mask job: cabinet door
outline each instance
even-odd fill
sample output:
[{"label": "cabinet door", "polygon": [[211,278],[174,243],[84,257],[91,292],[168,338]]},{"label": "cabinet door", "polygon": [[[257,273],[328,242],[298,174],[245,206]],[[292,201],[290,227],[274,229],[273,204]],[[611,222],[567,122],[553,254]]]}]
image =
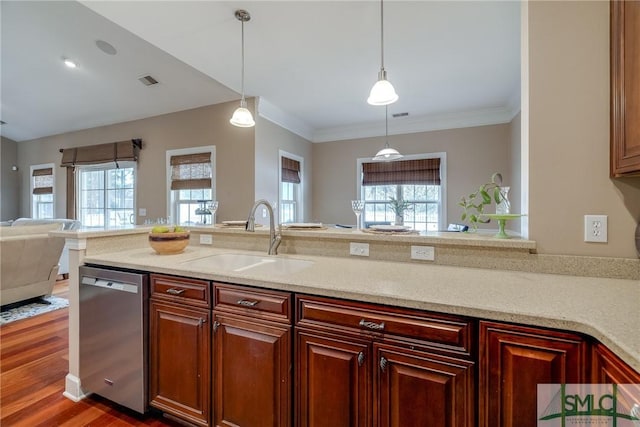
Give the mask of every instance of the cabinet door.
[{"label": "cabinet door", "polygon": [[475,425],[474,376],[474,363],[466,360],[445,357],[427,353],[411,351],[403,348],[385,345],[374,344],[375,365],[374,384],[374,401],[376,405],[374,419],[374,427],[471,427]]},{"label": "cabinet door", "polygon": [[480,398],[479,413],[479,425],[485,427],[537,427],[537,385],[548,383],[583,383],[586,379],[587,344],[578,335],[554,331],[488,322],[480,322],[480,369],[478,394]]},{"label": "cabinet door", "polygon": [[264,321],[219,314],[214,311],[214,359],[213,363],[214,379],[214,426],[286,427],[290,426],[291,398],[291,326],[268,323]]},{"label": "cabinet door", "polygon": [[296,358],[297,362],[296,405],[296,426],[301,427],[335,427],[339,426],[360,427],[368,426],[370,422],[371,382],[371,362],[369,341],[345,336],[341,337],[302,330],[296,330]]},{"label": "cabinet door", "polygon": [[209,425],[210,389],[210,326],[208,310],[160,302],[151,299],[150,304],[150,391],[150,405],[163,411],[177,416],[197,425],[204,426]]},{"label": "cabinet door", "polygon": [[640,5],[640,1],[629,1],[611,0],[611,7],[611,176],[616,177],[640,174],[640,77]]}]

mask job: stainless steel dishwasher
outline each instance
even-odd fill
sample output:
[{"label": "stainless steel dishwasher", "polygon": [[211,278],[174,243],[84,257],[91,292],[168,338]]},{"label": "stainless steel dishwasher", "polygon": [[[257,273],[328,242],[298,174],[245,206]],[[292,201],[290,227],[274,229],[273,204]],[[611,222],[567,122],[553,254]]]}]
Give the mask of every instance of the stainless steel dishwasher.
[{"label": "stainless steel dishwasher", "polygon": [[80,266],[79,334],[80,374],[81,385],[85,392],[95,393],[121,405],[141,413],[146,412],[148,386],[147,371],[148,349],[148,317],[147,313],[148,293],[148,274],[144,273],[128,272],[88,266]]}]

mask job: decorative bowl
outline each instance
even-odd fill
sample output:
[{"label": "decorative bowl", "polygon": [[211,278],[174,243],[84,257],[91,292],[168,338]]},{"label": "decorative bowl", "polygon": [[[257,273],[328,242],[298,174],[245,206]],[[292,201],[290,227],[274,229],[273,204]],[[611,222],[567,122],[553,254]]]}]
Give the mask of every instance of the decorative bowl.
[{"label": "decorative bowl", "polygon": [[157,253],[162,255],[167,254],[176,254],[181,252],[185,249],[189,242],[190,231],[180,231],[178,232],[155,233],[151,232],[149,234],[149,244]]}]

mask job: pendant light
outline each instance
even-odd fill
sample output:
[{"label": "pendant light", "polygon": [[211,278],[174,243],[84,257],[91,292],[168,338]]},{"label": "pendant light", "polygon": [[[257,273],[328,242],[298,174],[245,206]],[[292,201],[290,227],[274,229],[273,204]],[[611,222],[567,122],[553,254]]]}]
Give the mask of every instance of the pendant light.
[{"label": "pendant light", "polygon": [[378,80],[371,89],[367,102],[372,105],[379,106],[391,104],[398,100],[398,96],[392,84],[387,79],[386,71],[384,68],[384,19],[383,0],[381,0],[380,5],[381,27],[381,68],[378,74]]},{"label": "pendant light", "polygon": [[240,106],[234,112],[230,122],[233,125],[239,127],[251,127],[255,126],[255,122],[250,111],[247,108],[244,91],[244,73],[245,75],[244,66],[244,23],[251,19],[249,12],[240,9],[235,11],[235,17],[241,22],[242,52],[242,68],[241,91],[241,97]]},{"label": "pendant light", "polygon": [[385,147],[381,150],[373,157],[372,161],[392,161],[400,159],[404,156],[395,149],[390,147],[388,141],[388,108],[385,104]]}]

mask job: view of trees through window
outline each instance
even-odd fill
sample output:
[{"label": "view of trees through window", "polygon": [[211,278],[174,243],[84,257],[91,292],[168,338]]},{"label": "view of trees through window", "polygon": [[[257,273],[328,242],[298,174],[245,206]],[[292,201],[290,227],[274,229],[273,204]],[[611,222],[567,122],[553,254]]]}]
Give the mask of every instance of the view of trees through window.
[{"label": "view of trees through window", "polygon": [[390,198],[401,199],[410,203],[409,208],[404,214],[404,224],[410,226],[417,231],[439,231],[439,217],[440,185],[373,185],[361,187],[365,205],[363,220],[365,225],[378,224],[394,224],[397,218],[391,207]]},{"label": "view of trees through window", "polygon": [[84,226],[89,227],[122,226],[132,224],[134,216],[135,196],[135,172],[134,167],[124,167],[117,168],[113,166],[78,168],[78,218]]}]

